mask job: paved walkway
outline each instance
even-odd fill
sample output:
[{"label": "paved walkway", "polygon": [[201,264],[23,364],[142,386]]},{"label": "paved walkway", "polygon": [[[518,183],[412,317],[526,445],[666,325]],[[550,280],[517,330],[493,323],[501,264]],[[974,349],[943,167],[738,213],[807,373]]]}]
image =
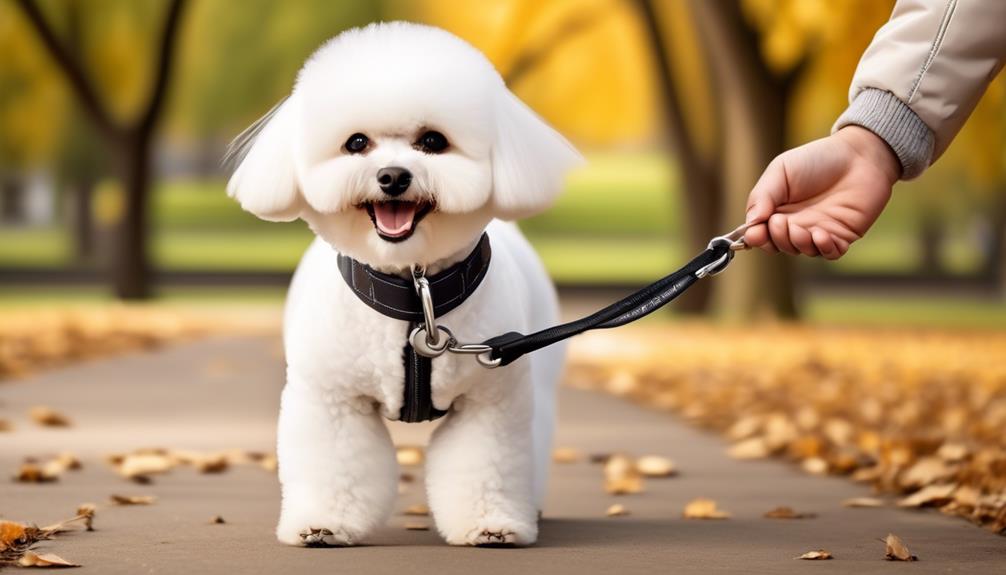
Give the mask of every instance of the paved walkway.
[{"label": "paved walkway", "polygon": [[[364,547],[344,549],[303,549],[280,546],[271,535],[279,503],[276,477],[258,468],[239,467],[219,475],[202,475],[180,468],[144,487],[119,479],[102,459],[103,454],[140,447],[270,450],[283,371],[278,342],[270,338],[209,340],[151,353],[110,359],[41,374],[27,381],[0,383],[0,416],[14,420],[15,432],[0,434],[0,470],[13,472],[23,457],[69,450],[79,454],[86,468],[47,486],[0,483],[0,514],[6,518],[43,524],[65,518],[83,501],[104,502],[111,493],[144,493],[160,497],[154,506],[101,508],[94,533],[73,532],[41,547],[83,564],[81,572],[102,573],[445,573],[706,573],[1006,573],[1006,539],[934,512],[911,512],[895,509],[846,509],[839,504],[845,498],[868,494],[867,489],[841,479],[808,477],[791,466],[772,461],[738,462],[725,457],[722,440],[691,428],[665,414],[645,410],[615,398],[569,389],[562,390],[558,445],[577,447],[587,453],[618,451],[672,456],[682,470],[678,478],[648,481],[645,494],[616,498],[602,493],[600,467],[587,462],[555,466],[539,544],[530,549],[476,549],[446,547],[434,531],[406,531],[408,518],[398,515]],[[714,497],[734,518],[722,521],[681,520],[684,503],[698,496]],[[65,411],[76,423],[71,429],[41,429],[28,421],[25,412],[38,403]],[[910,565],[884,562],[882,538],[890,531],[899,534],[921,561]],[[779,504],[819,514],[814,520],[765,520],[761,514]],[[420,442],[432,427],[396,425],[393,430],[398,443]],[[830,550],[837,559],[825,562],[796,561],[792,557],[819,547]],[[401,495],[399,508],[424,501],[420,482]],[[606,506],[617,501],[630,508],[632,516],[605,518]],[[210,525],[214,515],[224,516],[226,525]]]}]

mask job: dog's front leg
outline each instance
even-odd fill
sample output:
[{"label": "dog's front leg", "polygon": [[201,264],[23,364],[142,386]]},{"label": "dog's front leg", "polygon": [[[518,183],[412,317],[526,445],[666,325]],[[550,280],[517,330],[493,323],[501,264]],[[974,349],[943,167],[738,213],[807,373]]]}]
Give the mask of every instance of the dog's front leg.
[{"label": "dog's front leg", "polygon": [[456,545],[531,545],[537,539],[537,513],[533,496],[532,400],[526,361],[506,368],[503,379],[478,383],[479,388],[455,402],[455,409],[435,432],[428,450],[426,478],[429,503],[438,529],[448,543]]},{"label": "dog's front leg", "polygon": [[282,507],[276,535],[281,542],[293,545],[351,545],[357,543],[386,521],[392,509],[397,490],[397,464],[392,443],[386,427],[374,409],[358,400],[343,400],[330,390],[315,386],[291,375],[282,395],[278,432],[279,477],[282,487]]}]

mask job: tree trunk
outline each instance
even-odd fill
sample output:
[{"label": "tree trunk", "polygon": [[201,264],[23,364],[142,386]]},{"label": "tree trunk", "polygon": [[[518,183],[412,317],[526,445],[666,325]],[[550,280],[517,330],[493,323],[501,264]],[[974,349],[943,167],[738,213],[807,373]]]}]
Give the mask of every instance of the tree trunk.
[{"label": "tree trunk", "polygon": [[[685,228],[689,254],[701,252],[718,232],[721,208],[721,183],[716,170],[716,158],[703,158],[693,137],[689,132],[676,80],[668,53],[670,47],[665,38],[653,0],[636,0],[637,8],[642,20],[656,65],[656,75],[659,86],[665,130],[678,163],[681,175],[679,185],[686,209]],[[687,313],[703,313],[708,311],[712,298],[711,282],[698,282],[677,300],[675,310]]]},{"label": "tree trunk", "polygon": [[940,273],[943,269],[941,254],[941,249],[944,242],[945,231],[944,226],[938,215],[928,211],[922,217],[918,234],[918,238],[920,254],[920,266],[923,273],[935,275]]},{"label": "tree trunk", "polygon": [[24,218],[24,188],[23,181],[16,175],[8,175],[0,180],[0,222],[8,222],[14,224],[21,223]]},{"label": "tree trunk", "polygon": [[71,191],[71,195],[73,199],[71,213],[73,233],[75,239],[74,244],[77,260],[81,262],[90,262],[94,256],[94,228],[92,220],[93,210],[92,206],[93,192],[96,182],[88,175],[78,175]]},{"label": "tree trunk", "polygon": [[994,197],[989,222],[990,226],[986,239],[988,245],[983,251],[985,258],[983,265],[983,275],[996,285],[1000,293],[1006,296],[1006,184],[994,191]]},{"label": "tree trunk", "polygon": [[[760,58],[757,38],[745,23],[737,2],[711,2],[693,0],[691,5],[713,56],[711,61],[721,102],[721,122],[730,129],[724,140],[725,190],[722,217],[727,228],[744,222],[748,194],[763,170],[774,157],[786,149],[787,109],[794,75],[781,79],[775,77]],[[714,298],[718,315],[732,321],[745,321],[766,317],[789,319],[798,316],[795,300],[793,258],[779,255],[772,256],[757,250],[738,255],[729,271],[714,281]]]},{"label": "tree trunk", "polygon": [[123,188],[124,211],[119,222],[116,237],[116,254],[113,265],[113,280],[117,298],[129,300],[145,299],[151,296],[150,270],[148,265],[147,252],[148,189],[150,184],[150,157],[151,139],[149,135],[139,134],[133,137],[123,139],[118,146],[117,153]]}]

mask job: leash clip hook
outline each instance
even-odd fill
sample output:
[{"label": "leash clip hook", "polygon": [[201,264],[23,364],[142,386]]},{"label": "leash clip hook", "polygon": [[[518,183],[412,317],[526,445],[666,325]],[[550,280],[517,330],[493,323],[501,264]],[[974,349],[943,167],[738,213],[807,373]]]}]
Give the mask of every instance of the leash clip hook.
[{"label": "leash clip hook", "polygon": [[696,277],[700,279],[710,276],[715,276],[725,270],[734,257],[735,252],[750,249],[744,240],[744,235],[751,224],[745,223],[727,234],[713,238],[708,244],[707,249],[713,249],[720,245],[725,245],[728,249],[726,253],[715,261],[702,267],[695,272]]},{"label": "leash clip hook", "polygon": [[[441,329],[448,333],[446,329],[437,326],[433,301],[429,283],[425,275],[425,268],[417,265],[412,267],[412,272],[414,287],[420,299],[424,318],[424,326],[413,331],[423,330],[426,334],[425,341],[427,350],[436,353],[427,357],[434,357],[444,352],[449,344],[450,336],[445,339],[441,337]],[[414,339],[414,334],[410,334],[410,339]]]}]

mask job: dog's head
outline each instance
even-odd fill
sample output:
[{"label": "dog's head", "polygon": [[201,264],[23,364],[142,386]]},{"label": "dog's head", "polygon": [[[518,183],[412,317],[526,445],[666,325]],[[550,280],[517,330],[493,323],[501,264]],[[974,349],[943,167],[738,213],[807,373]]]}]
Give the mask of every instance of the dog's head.
[{"label": "dog's head", "polygon": [[582,160],[574,148],[511,93],[487,59],[469,44],[440,29],[405,23],[389,23],[348,31],[327,42],[304,64],[291,95],[234,142],[240,162],[228,185],[228,192],[248,211],[266,220],[287,221],[300,217],[337,250],[373,266],[395,267],[432,263],[467,250],[491,218],[516,219],[546,209],[559,193],[565,172]]}]

